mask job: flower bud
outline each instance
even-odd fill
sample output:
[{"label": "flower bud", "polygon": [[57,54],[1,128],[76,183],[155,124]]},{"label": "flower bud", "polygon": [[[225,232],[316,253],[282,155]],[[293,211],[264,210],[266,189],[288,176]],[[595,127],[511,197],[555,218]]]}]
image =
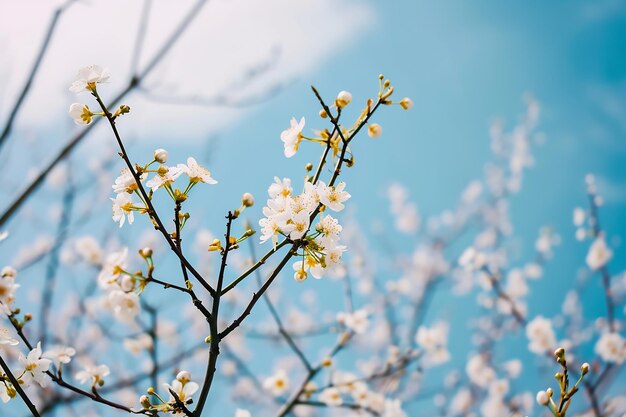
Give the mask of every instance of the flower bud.
[{"label": "flower bud", "polygon": [[140,257],[141,256],[144,258],[148,258],[152,256],[153,254],[153,250],[149,247],[145,247],[139,250]]},{"label": "flower bud", "polygon": [[340,91],[335,101],[336,107],[341,108],[347,106],[352,100],[352,96],[350,92],[346,91]]},{"label": "flower bud", "polygon": [[562,358],[564,356],[565,352],[564,348],[560,347],[555,350],[554,354],[556,358]]},{"label": "flower bud", "polygon": [[590,367],[589,363],[586,362],[581,365],[581,369],[582,375],[585,375],[589,372],[590,368]]},{"label": "flower bud", "polygon": [[250,207],[254,205],[254,198],[252,194],[247,192],[243,194],[242,199],[242,204],[246,207]]},{"label": "flower bud", "polygon": [[401,107],[405,110],[410,110],[412,107],[413,109],[413,102],[410,98],[406,97],[402,99],[401,99],[399,103]]},{"label": "flower bud", "polygon": [[319,116],[322,118],[327,118],[328,116],[327,112],[323,109],[321,109],[319,113]]},{"label": "flower bud", "polygon": [[191,380],[191,376],[189,372],[187,371],[182,371],[178,373],[176,377],[177,380],[184,384],[190,381]]},{"label": "flower bud", "polygon": [[155,394],[155,389],[153,387],[150,387],[147,389],[147,393],[151,395]]},{"label": "flower bud", "polygon": [[547,392],[542,390],[543,391],[539,391],[536,395],[536,400],[539,405],[546,406],[549,402],[550,397],[549,396]]},{"label": "flower bud", "polygon": [[312,163],[307,163],[306,167],[305,165],[305,170],[308,172],[312,171],[313,167]]},{"label": "flower bud", "polygon": [[321,363],[322,367],[328,367],[332,366],[333,362],[332,358],[328,357],[325,357],[322,361]]},{"label": "flower bud", "polygon": [[372,138],[376,138],[380,136],[382,133],[382,127],[378,124],[374,123],[369,125],[368,126],[368,136]]},{"label": "flower bud", "polygon": [[1,276],[4,278],[15,278],[17,275],[17,270],[14,268],[10,266],[7,266],[3,268],[1,272]]},{"label": "flower bud", "polygon": [[154,150],[154,158],[157,162],[162,164],[166,162],[168,158],[168,152],[165,150],[161,148]]},{"label": "flower bud", "polygon": [[140,403],[144,409],[148,409],[152,408],[152,405],[148,396],[146,395],[142,395],[140,398]]},{"label": "flower bud", "polygon": [[221,249],[221,243],[219,239],[214,239],[210,245],[208,249],[208,251],[216,251]]},{"label": "flower bud", "polygon": [[122,278],[121,283],[121,285],[120,285],[123,291],[128,292],[132,291],[134,289],[135,285],[134,278],[130,276],[126,275]]}]

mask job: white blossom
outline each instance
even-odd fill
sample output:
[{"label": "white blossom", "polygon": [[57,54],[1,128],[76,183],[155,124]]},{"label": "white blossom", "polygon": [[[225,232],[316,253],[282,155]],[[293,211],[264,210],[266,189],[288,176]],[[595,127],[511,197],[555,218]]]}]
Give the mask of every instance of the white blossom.
[{"label": "white blossom", "polygon": [[113,214],[112,217],[115,222],[119,222],[119,226],[122,227],[127,218],[128,220],[128,224],[132,224],[134,221],[134,215],[133,210],[134,206],[132,200],[128,194],[120,193],[115,198],[111,198],[112,204],[113,202],[112,209]]},{"label": "white blossom", "polygon": [[425,362],[431,366],[442,364],[450,360],[450,355],[447,348],[448,338],[448,324],[441,322],[430,327],[422,326],[419,327],[415,338],[417,345],[425,350]]},{"label": "white blossom", "polygon": [[289,388],[289,380],[287,375],[284,370],[280,369],[271,376],[267,378],[263,381],[263,387],[274,396],[279,396],[287,392]]},{"label": "white blossom", "polygon": [[98,65],[91,65],[81,68],[78,72],[75,80],[70,87],[70,91],[74,93],[79,93],[86,90],[94,90],[97,84],[106,82],[109,78],[109,71],[106,69]]},{"label": "white blossom", "polygon": [[130,322],[139,314],[140,310],[139,296],[134,292],[125,292],[121,290],[112,290],[108,296],[108,300],[114,315],[117,319],[123,322]]},{"label": "white blossom", "polygon": [[344,190],[346,185],[345,182],[341,182],[336,186],[327,186],[322,182],[320,182],[317,190],[320,202],[330,209],[337,212],[343,210],[345,206],[342,204],[352,196]]},{"label": "white blossom", "polygon": [[606,265],[608,261],[612,258],[613,253],[606,243],[603,235],[599,235],[594,241],[590,247],[586,257],[586,262],[590,269],[597,270],[601,268]]},{"label": "white blossom", "polygon": [[528,323],[526,327],[526,334],[529,341],[528,349],[532,352],[538,354],[543,354],[550,351],[550,352],[555,348],[557,343],[551,321],[541,316],[538,316]]},{"label": "white blossom", "polygon": [[360,309],[353,312],[354,313],[341,312],[337,314],[337,318],[338,322],[344,325],[349,329],[357,334],[362,334],[366,332],[369,326],[368,313],[366,309]]},{"label": "white blossom", "polygon": [[331,407],[336,407],[340,406],[343,402],[342,396],[340,391],[335,387],[330,387],[325,389],[319,394],[318,399],[321,402]]},{"label": "white blossom", "polygon": [[187,158],[187,164],[179,164],[174,172],[174,175],[176,178],[182,173],[186,174],[191,182],[192,183],[197,183],[202,182],[208,184],[217,184],[217,181],[211,177],[211,173],[205,168],[197,163],[197,161],[192,157]]},{"label": "white blossom", "polygon": [[110,372],[109,368],[105,365],[89,365],[85,366],[83,370],[76,373],[75,378],[82,384],[90,382],[92,386],[100,385],[104,383],[104,378],[108,376]]},{"label": "white blossom", "polygon": [[626,340],[619,334],[615,332],[605,332],[596,343],[594,350],[605,362],[614,363],[621,365],[626,359]]},{"label": "white blossom", "polygon": [[53,364],[57,367],[57,369],[61,367],[61,364],[68,364],[76,353],[76,351],[74,348],[67,346],[53,346],[47,350],[43,353],[43,357],[51,360]]},{"label": "white blossom", "polygon": [[10,333],[9,330],[3,327],[0,327],[0,345],[11,346],[15,346],[19,344],[19,341],[13,338]]},{"label": "white blossom", "polygon": [[26,385],[30,385],[35,382],[44,388],[47,387],[50,381],[50,377],[46,373],[49,369],[51,362],[51,360],[42,357],[41,343],[38,343],[36,347],[31,350],[26,357],[21,354],[19,356],[19,361],[24,368],[24,372],[22,379]]},{"label": "white blossom", "polygon": [[284,144],[284,154],[288,159],[295,155],[302,140],[302,131],[305,125],[305,119],[303,116],[298,123],[295,118],[292,118],[290,122],[290,127],[281,132],[280,137]]},{"label": "white blossom", "polygon": [[87,105],[80,103],[71,104],[68,112],[70,116],[73,120],[76,125],[87,125],[91,123],[93,119],[93,114]]}]

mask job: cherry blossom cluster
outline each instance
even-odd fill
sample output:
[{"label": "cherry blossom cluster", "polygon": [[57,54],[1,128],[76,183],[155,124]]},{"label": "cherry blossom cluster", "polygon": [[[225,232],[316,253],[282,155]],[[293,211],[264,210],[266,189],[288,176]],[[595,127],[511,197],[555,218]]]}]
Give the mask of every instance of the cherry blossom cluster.
[{"label": "cherry blossom cluster", "polygon": [[[217,184],[207,169],[198,164],[194,157],[189,157],[186,164],[179,164],[175,166],[164,165],[167,160],[168,154],[164,149],[157,149],[154,153],[154,159],[145,165],[136,167],[137,174],[150,191],[148,198],[152,198],[153,193],[160,189],[164,189],[174,202],[181,203],[186,200],[191,189],[198,183]],[[128,168],[123,168],[112,187],[116,194],[116,198],[111,198],[113,215],[113,220],[119,223],[121,228],[127,218],[130,225],[134,220],[134,212],[145,213],[149,210],[143,195],[139,191],[135,177]],[[184,175],[188,179],[182,191],[174,186],[175,181]],[[137,196],[141,202],[137,203],[131,198],[133,194]],[[183,213],[182,221],[183,226],[186,218]],[[155,168],[150,167],[155,163],[160,165]]]},{"label": "cherry blossom cluster", "polygon": [[344,209],[344,202],[350,198],[350,194],[345,191],[345,183],[341,182],[336,186],[328,186],[321,181],[316,184],[307,181],[304,185],[304,192],[294,196],[290,178],[280,179],[276,177],[275,182],[271,184],[268,190],[269,198],[263,210],[264,217],[258,222],[261,227],[261,242],[271,240],[275,247],[280,236],[291,241],[301,241],[302,252],[297,256],[302,258],[293,264],[294,277],[298,282],[306,279],[309,273],[316,278],[321,278],[326,274],[336,274],[343,253],[347,247],[338,243],[342,227],[337,220],[329,214],[324,214],[311,231],[311,220],[317,212],[328,210],[338,212]]}]

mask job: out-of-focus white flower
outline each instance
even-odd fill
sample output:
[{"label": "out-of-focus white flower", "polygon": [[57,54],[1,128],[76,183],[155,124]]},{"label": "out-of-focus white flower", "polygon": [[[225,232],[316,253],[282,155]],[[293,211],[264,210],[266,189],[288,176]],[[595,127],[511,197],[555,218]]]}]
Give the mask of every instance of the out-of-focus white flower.
[{"label": "out-of-focus white flower", "polygon": [[0,273],[0,306],[4,306],[8,309],[9,305],[14,301],[14,294],[19,286],[20,285],[15,283],[15,279],[17,275],[17,271],[11,266],[4,267]]},{"label": "out-of-focus white flower", "polygon": [[586,257],[586,262],[590,269],[597,270],[601,268],[606,265],[608,261],[612,258],[613,253],[607,245],[605,241],[604,235],[599,235],[590,246],[588,253]]},{"label": "out-of-focus white flower", "polygon": [[496,397],[487,397],[480,407],[480,415],[483,417],[500,417],[507,414],[510,410],[507,404],[505,404],[502,398]]},{"label": "out-of-focus white flower", "polygon": [[514,359],[508,361],[503,364],[503,366],[506,372],[510,378],[517,378],[520,374],[522,370],[523,366],[521,361],[518,359]]},{"label": "out-of-focus white flower", "polygon": [[67,346],[54,346],[44,352],[42,357],[50,359],[57,369],[61,367],[61,364],[68,364],[76,353],[76,351],[74,348]]},{"label": "out-of-focus white flower", "polygon": [[119,286],[117,282],[121,276],[126,267],[128,255],[128,248],[124,247],[122,250],[110,253],[106,258],[97,279],[101,288],[106,289],[111,289]]},{"label": "out-of-focus white flower", "polygon": [[481,269],[485,264],[486,260],[484,255],[473,247],[467,247],[462,254],[459,259],[459,265],[469,271],[475,271]]},{"label": "out-of-focus white flower", "polygon": [[280,369],[273,375],[267,378],[263,382],[263,387],[274,396],[279,396],[285,393],[289,388],[289,380],[287,375],[284,370]]},{"label": "out-of-focus white flower", "polygon": [[500,379],[493,382],[489,385],[489,396],[491,397],[504,398],[507,393],[508,393],[509,389],[509,384],[508,380],[504,379]]},{"label": "out-of-focus white flower", "polygon": [[177,173],[176,177],[181,173],[185,173],[189,178],[191,183],[197,183],[202,182],[208,184],[217,184],[218,182],[211,177],[211,173],[205,168],[197,163],[197,161],[192,157],[187,158],[187,164],[179,164],[177,167]]},{"label": "out-of-focus white flower", "polygon": [[402,404],[401,400],[397,399],[386,399],[384,404],[384,408],[381,417],[406,417],[406,413],[402,409]]},{"label": "out-of-focus white flower", "polygon": [[235,412],[235,416],[233,417],[252,417],[252,416],[249,410],[237,408]]},{"label": "out-of-focus white flower", "polygon": [[295,155],[302,140],[302,131],[305,125],[305,119],[303,116],[298,123],[295,118],[292,118],[290,122],[290,127],[281,132],[280,137],[284,144],[284,153],[287,158],[289,158]]},{"label": "out-of-focus white flower", "polygon": [[337,407],[341,405],[343,401],[341,393],[338,388],[333,387],[324,389],[319,395],[317,399],[321,402],[331,407]]},{"label": "out-of-focus white flower", "polygon": [[0,327],[0,345],[2,345],[15,346],[19,344],[19,341],[13,338],[10,333],[9,330],[3,327]]},{"label": "out-of-focus white flower", "polygon": [[89,365],[85,366],[83,370],[76,373],[75,377],[82,385],[90,381],[92,386],[100,385],[104,385],[104,378],[110,374],[110,369],[105,365]]},{"label": "out-of-focus white flower", "polygon": [[35,382],[44,388],[49,384],[50,378],[46,373],[49,369],[51,362],[50,360],[42,357],[41,343],[39,342],[35,348],[30,351],[26,357],[21,354],[18,359],[24,368],[24,373],[21,379],[22,379],[27,386]]},{"label": "out-of-focus white flower", "polygon": [[540,231],[539,236],[535,243],[535,249],[544,256],[547,257],[551,256],[552,248],[560,243],[560,237],[556,234],[549,228],[544,227]]},{"label": "out-of-focus white flower", "polygon": [[366,332],[369,326],[368,313],[366,309],[360,309],[353,312],[354,313],[341,312],[337,314],[337,318],[338,322],[344,325],[355,333],[358,334],[362,334]]},{"label": "out-of-focus white flower", "polygon": [[586,215],[585,210],[579,207],[576,207],[573,212],[573,221],[574,225],[579,227],[582,226],[585,220]]},{"label": "out-of-focus white flower", "polygon": [[382,132],[382,128],[379,124],[375,123],[373,123],[368,125],[368,136],[372,138],[377,138],[381,136]]},{"label": "out-of-focus white flower", "polygon": [[555,334],[550,320],[540,316],[538,316],[528,323],[526,327],[526,334],[529,341],[528,349],[532,352],[538,354],[543,354],[546,352],[550,352],[555,349],[557,343]]},{"label": "out-of-focus white flower", "polygon": [[490,366],[484,355],[480,354],[476,354],[470,358],[466,364],[466,372],[471,382],[482,388],[486,388],[495,380],[496,376],[495,370]]},{"label": "out-of-focus white flower", "polygon": [[70,87],[70,92],[79,93],[86,90],[93,91],[96,87],[97,84],[105,82],[109,79],[110,75],[108,70],[98,65],[91,65],[81,68],[78,72],[75,80]]},{"label": "out-of-focus white flower", "polygon": [[410,98],[406,97],[399,101],[399,104],[403,109],[408,110],[412,109],[414,105],[413,101]]},{"label": "out-of-focus white flower", "polygon": [[147,351],[153,349],[153,340],[151,336],[147,334],[142,334],[134,338],[128,338],[124,339],[123,344],[124,348],[135,356],[140,354],[143,351]]},{"label": "out-of-focus white flower", "polygon": [[626,341],[620,334],[613,332],[605,332],[596,343],[594,351],[606,362],[613,363],[620,365],[626,360]]},{"label": "out-of-focus white flower", "polygon": [[399,184],[391,184],[387,193],[390,203],[390,210],[394,217],[396,227],[400,232],[410,234],[416,232],[419,228],[421,220],[416,205],[408,200],[408,192],[406,188]]},{"label": "out-of-focus white flower", "polygon": [[113,312],[114,316],[119,320],[126,323],[130,322],[139,314],[140,310],[139,296],[134,292],[125,292],[121,290],[112,290],[108,296],[108,300]]},{"label": "out-of-focus white flower", "polygon": [[419,327],[415,338],[417,345],[424,349],[425,353],[425,361],[428,365],[433,366],[445,363],[451,358],[447,348],[448,338],[448,324],[441,322],[429,328],[425,326],[421,326]]},{"label": "out-of-focus white flower", "polygon": [[467,388],[460,388],[450,402],[450,410],[453,415],[464,415],[470,408],[473,402],[473,397],[471,391]]},{"label": "out-of-focus white flower", "polygon": [[94,113],[91,111],[87,105],[80,103],[71,104],[68,112],[70,116],[73,120],[76,125],[86,125],[90,124],[93,120]]},{"label": "out-of-focus white flower", "polygon": [[11,383],[7,381],[6,381],[2,384],[0,384],[0,399],[3,403],[7,403],[13,398],[17,395],[17,393],[15,389]]},{"label": "out-of-focus white flower", "polygon": [[102,250],[98,241],[92,236],[83,236],[75,239],[73,246],[82,259],[87,262],[94,265],[99,265],[102,261]]}]

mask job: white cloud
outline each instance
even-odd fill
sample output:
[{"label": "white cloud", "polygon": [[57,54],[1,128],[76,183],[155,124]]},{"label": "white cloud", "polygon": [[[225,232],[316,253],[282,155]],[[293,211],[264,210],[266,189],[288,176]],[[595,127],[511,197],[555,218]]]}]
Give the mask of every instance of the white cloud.
[{"label": "white cloud", "polygon": [[[374,11],[366,3],[344,0],[211,0],[206,4],[194,22],[168,56],[146,81],[146,85],[177,95],[213,96],[226,91],[235,99],[258,94],[279,83],[301,78],[350,45],[375,23]],[[101,89],[104,96],[111,97],[124,86],[128,79],[132,52],[143,2],[118,0],[79,1],[71,6],[62,17],[34,86],[18,122],[23,127],[36,118],[38,127],[53,125],[66,116],[66,109],[76,98],[66,90],[77,69],[87,64],[96,63],[108,67],[112,74],[112,83]],[[51,12],[60,1],[17,2],[12,0],[0,0],[0,40],[5,64],[0,75],[0,110],[4,121],[9,107],[22,85],[43,37]],[[145,134],[157,132],[174,136],[184,125],[185,133],[205,133],[222,127],[242,116],[242,109],[183,107],[148,101],[137,94],[125,101],[133,108],[134,117],[127,122]],[[154,1],[140,64],[145,64],[193,4],[191,0]],[[260,65],[266,67],[252,84],[241,83],[247,71]],[[91,98],[86,95],[77,99],[87,102]],[[155,126],[147,131],[144,126]]]}]

